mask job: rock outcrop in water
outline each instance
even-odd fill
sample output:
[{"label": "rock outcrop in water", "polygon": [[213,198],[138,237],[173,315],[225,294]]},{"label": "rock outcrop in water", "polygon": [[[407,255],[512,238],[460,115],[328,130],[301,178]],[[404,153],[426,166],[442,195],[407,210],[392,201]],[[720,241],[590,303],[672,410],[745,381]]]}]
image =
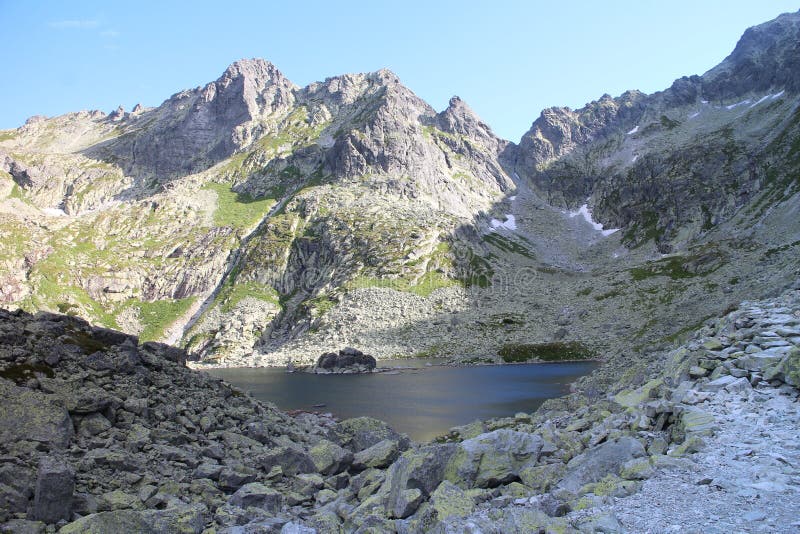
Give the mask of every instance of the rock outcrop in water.
[{"label": "rock outcrop in water", "polygon": [[309,372],[320,374],[347,374],[368,373],[375,369],[377,362],[374,357],[366,354],[357,349],[346,347],[337,353],[333,352],[322,354],[318,359],[316,365],[310,368]]}]

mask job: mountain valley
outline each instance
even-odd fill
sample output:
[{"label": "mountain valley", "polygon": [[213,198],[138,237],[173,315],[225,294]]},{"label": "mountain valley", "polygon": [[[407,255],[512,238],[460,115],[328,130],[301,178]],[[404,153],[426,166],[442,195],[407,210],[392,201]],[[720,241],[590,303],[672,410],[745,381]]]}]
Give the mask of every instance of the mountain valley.
[{"label": "mountain valley", "polygon": [[[0,531],[21,532],[108,532],[128,526],[131,532],[612,532],[658,528],[658,521],[624,503],[650,506],[665,494],[664,518],[677,522],[687,498],[669,488],[703,467],[711,479],[691,484],[691,493],[719,499],[721,531],[737,529],[735,495],[753,508],[753,531],[792,531],[790,503],[797,504],[797,454],[783,440],[797,429],[800,338],[800,22],[799,11],[746,30],[731,54],[707,73],[680,78],[664,91],[603,96],[579,109],[545,109],[517,143],[501,139],[456,95],[442,112],[432,108],[388,70],[336,76],[300,88],[262,58],[236,61],[214,82],[174,94],[159,106],[32,117],[19,128],[0,133]],[[306,366],[347,346],[384,359],[440,357],[455,365],[596,359],[600,366],[536,412],[462,425],[428,444],[415,443],[376,419],[338,420],[321,413],[284,413],[201,371],[219,367]],[[715,456],[707,448],[746,433],[751,454]],[[768,526],[756,512],[761,498],[782,502]],[[702,531],[706,514],[698,512],[690,527]]]}]

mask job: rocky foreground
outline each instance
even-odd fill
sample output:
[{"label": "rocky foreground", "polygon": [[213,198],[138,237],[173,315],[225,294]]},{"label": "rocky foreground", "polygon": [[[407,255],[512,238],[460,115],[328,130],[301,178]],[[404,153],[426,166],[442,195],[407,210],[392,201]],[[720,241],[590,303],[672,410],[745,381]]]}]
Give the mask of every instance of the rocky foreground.
[{"label": "rocky foreground", "polygon": [[800,292],[792,291],[774,301],[742,304],[740,309],[703,327],[690,342],[664,355],[662,371],[635,386],[570,412],[552,409],[459,427],[437,443],[415,444],[377,420],[362,418],[343,421],[308,413],[290,416],[255,400],[219,380],[186,368],[184,351],[99,328],[71,316],[0,312],[0,530],[12,532],[545,532],[688,531],[792,531],[798,528],[795,511],[800,505],[800,452],[795,444],[800,426]]}]

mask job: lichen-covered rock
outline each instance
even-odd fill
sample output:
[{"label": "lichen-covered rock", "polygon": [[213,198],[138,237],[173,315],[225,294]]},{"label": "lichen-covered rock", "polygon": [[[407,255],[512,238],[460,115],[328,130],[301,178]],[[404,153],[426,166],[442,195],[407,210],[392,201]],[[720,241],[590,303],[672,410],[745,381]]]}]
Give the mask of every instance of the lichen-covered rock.
[{"label": "lichen-covered rock", "polygon": [[421,501],[427,498],[437,488],[444,478],[446,466],[456,450],[455,445],[449,444],[429,445],[407,451],[400,456],[390,467],[381,490],[386,496],[385,505],[386,513],[391,517],[404,518],[414,512]]},{"label": "lichen-covered rock", "polygon": [[391,464],[396,459],[399,454],[399,446],[398,442],[390,439],[385,439],[359,452],[354,455],[353,464],[353,469],[378,468],[384,468]]},{"label": "lichen-covered rock", "polygon": [[258,464],[267,472],[276,466],[281,467],[283,473],[287,475],[295,475],[301,473],[310,473],[316,470],[314,462],[309,453],[297,447],[284,446],[269,450],[257,458]]},{"label": "lichen-covered rock", "polygon": [[242,508],[254,507],[266,510],[273,514],[278,512],[281,508],[282,500],[281,494],[272,488],[268,487],[261,483],[249,483],[238,489],[230,498],[228,502],[232,505]]},{"label": "lichen-covered rock", "polygon": [[617,475],[624,465],[631,460],[642,457],[646,455],[644,447],[638,440],[628,437],[624,437],[617,440],[607,442],[590,449],[570,460],[566,467],[566,475],[557,486],[574,493],[586,484],[597,482],[609,474]]},{"label": "lichen-covered rock", "polygon": [[555,486],[557,482],[561,479],[565,470],[565,465],[559,461],[555,463],[541,464],[542,465],[528,464],[519,470],[519,474],[520,480],[534,492],[541,493],[548,491]]},{"label": "lichen-covered rock", "polygon": [[46,523],[55,523],[61,520],[67,520],[71,518],[73,496],[75,485],[75,475],[73,470],[65,463],[49,456],[40,462],[33,505],[33,518]]},{"label": "lichen-covered rock", "polygon": [[316,470],[326,475],[334,475],[348,469],[353,460],[353,453],[328,440],[321,440],[308,451]]},{"label": "lichen-covered rock", "polygon": [[74,433],[72,422],[66,409],[57,403],[54,397],[24,388],[18,387],[4,380],[0,380],[0,443],[10,443],[24,441],[40,443],[47,448],[62,449],[68,446]]},{"label": "lichen-covered rock", "polygon": [[124,532],[132,534],[150,534],[152,531],[152,527],[145,519],[140,512],[129,510],[121,510],[117,511],[102,512],[85,516],[64,526],[59,530],[59,534],[107,534],[111,532]]},{"label": "lichen-covered rock", "polygon": [[457,451],[447,468],[447,480],[466,487],[492,487],[518,480],[520,468],[528,462],[536,461],[543,445],[543,439],[537,435],[504,429],[500,429],[464,441],[458,445]]},{"label": "lichen-covered rock", "polygon": [[338,443],[343,447],[352,451],[358,453],[385,440],[392,440],[398,442],[401,451],[408,448],[409,441],[407,437],[401,435],[384,422],[370,417],[359,417],[357,418],[347,419],[336,424],[330,431],[330,439]]},{"label": "lichen-covered rock", "polygon": [[473,499],[469,496],[460,488],[445,479],[436,489],[431,495],[430,501],[432,509],[434,510],[439,521],[444,521],[452,517],[465,517],[474,511],[475,507]]}]

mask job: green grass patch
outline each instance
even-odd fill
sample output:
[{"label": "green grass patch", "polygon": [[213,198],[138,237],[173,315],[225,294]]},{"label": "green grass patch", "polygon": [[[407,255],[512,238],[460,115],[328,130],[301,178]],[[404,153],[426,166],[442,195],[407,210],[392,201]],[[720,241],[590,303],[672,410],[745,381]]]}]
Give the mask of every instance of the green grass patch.
[{"label": "green grass patch", "polygon": [[673,343],[677,341],[684,341],[688,338],[688,334],[697,330],[702,327],[705,322],[712,318],[716,318],[716,315],[709,315],[704,317],[695,323],[689,325],[681,328],[671,334],[663,337],[662,341],[670,343]]},{"label": "green grass patch", "polygon": [[618,289],[614,289],[599,295],[595,295],[595,297],[594,297],[596,301],[601,301],[610,298],[618,296],[623,293]]},{"label": "green grass patch", "polygon": [[156,341],[162,339],[167,328],[179,318],[186,313],[197,298],[193,296],[182,299],[174,300],[162,300],[150,302],[140,302],[132,305],[139,308],[140,314],[139,318],[144,330],[139,334],[140,341]]},{"label": "green grass patch", "polygon": [[0,142],[1,142],[14,139],[16,136],[16,134],[14,130],[7,130],[3,131],[0,131]]},{"label": "green grass patch", "polygon": [[322,295],[306,301],[306,306],[313,311],[313,315],[316,317],[321,317],[330,311],[338,303],[326,295]]},{"label": "green grass patch", "polygon": [[278,292],[270,286],[251,281],[246,281],[238,282],[234,281],[225,285],[218,296],[218,300],[222,302],[221,309],[224,313],[228,313],[232,311],[240,301],[248,297],[271,303],[277,306],[279,302]]},{"label": "green grass patch", "polygon": [[367,276],[359,276],[348,283],[347,287],[352,290],[356,289],[373,288],[388,288],[398,291],[412,293],[423,297],[427,297],[436,290],[442,288],[460,285],[460,281],[449,278],[443,274],[435,271],[431,271],[426,273],[415,282],[409,280],[405,278],[382,278]]},{"label": "green grass patch", "polygon": [[671,257],[648,263],[641,267],[636,267],[629,270],[634,281],[639,281],[658,276],[666,276],[672,279],[685,279],[699,276],[699,274],[687,270],[685,266],[685,258],[679,257]]},{"label": "green grass patch", "polygon": [[510,363],[515,363],[533,361],[552,362],[582,360],[586,360],[595,358],[595,353],[583,345],[577,342],[551,342],[549,343],[532,344],[522,343],[511,343],[503,345],[498,353],[505,362]]},{"label": "green grass patch", "polygon": [[207,183],[204,188],[217,192],[217,207],[214,213],[214,222],[216,226],[244,229],[249,229],[259,222],[277,202],[271,198],[265,198],[255,199],[249,195],[232,191],[229,185],[218,183]]},{"label": "green grass patch", "polygon": [[516,241],[495,233],[488,233],[483,238],[485,242],[505,252],[517,254],[525,257],[529,259],[536,259],[535,255],[526,246]]},{"label": "green grass patch", "polygon": [[800,245],[800,241],[796,241],[791,243],[777,247],[771,248],[767,250],[764,254],[764,258],[769,258],[773,256],[781,253],[791,249]]}]

